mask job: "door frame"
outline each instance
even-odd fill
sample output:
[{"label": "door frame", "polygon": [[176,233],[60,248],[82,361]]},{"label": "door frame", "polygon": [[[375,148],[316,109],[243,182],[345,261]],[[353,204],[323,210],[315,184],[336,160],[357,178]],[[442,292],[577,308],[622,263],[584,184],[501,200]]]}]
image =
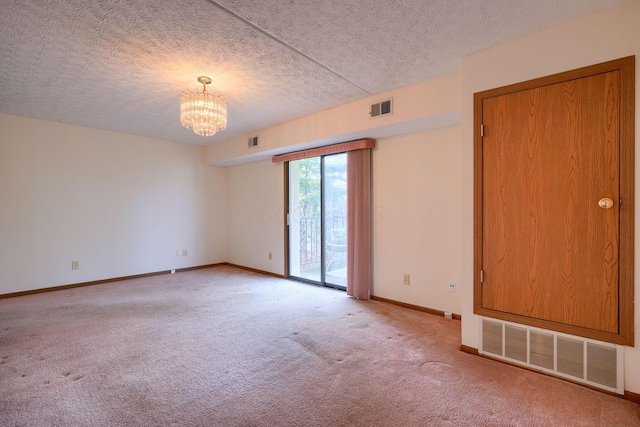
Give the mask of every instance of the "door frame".
[{"label": "door frame", "polygon": [[[617,344],[634,346],[634,229],[635,131],[635,56],[623,58],[544,77],[476,93],[474,95],[474,313],[480,315]],[[613,71],[620,71],[620,147],[619,175],[620,179],[619,246],[619,334],[611,333],[493,310],[482,307],[483,235],[483,146],[482,142],[483,100],[489,98]]]}]

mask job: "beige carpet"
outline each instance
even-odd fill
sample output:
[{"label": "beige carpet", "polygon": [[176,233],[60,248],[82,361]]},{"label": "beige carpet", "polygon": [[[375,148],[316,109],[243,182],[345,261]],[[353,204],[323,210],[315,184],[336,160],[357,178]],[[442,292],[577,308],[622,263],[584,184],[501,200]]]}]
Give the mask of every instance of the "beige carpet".
[{"label": "beige carpet", "polygon": [[377,302],[353,300],[339,291],[263,276],[229,267],[214,268],[0,300],[0,426],[482,426],[640,426],[639,405],[554,378],[460,352],[460,322]]}]

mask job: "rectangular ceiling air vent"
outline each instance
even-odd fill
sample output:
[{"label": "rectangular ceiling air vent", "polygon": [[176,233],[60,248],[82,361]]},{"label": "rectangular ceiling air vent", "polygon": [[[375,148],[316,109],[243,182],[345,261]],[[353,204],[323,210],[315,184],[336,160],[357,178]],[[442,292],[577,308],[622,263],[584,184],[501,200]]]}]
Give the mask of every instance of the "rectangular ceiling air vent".
[{"label": "rectangular ceiling air vent", "polygon": [[258,146],[258,136],[253,137],[249,138],[248,139],[248,148],[252,148]]},{"label": "rectangular ceiling air vent", "polygon": [[390,99],[373,104],[370,107],[370,115],[372,118],[390,114],[392,114],[392,97]]}]

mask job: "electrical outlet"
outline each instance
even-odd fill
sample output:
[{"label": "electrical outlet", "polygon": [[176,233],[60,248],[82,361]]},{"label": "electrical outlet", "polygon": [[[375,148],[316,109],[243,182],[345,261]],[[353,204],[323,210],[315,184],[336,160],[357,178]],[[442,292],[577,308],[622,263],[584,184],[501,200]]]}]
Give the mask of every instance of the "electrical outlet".
[{"label": "electrical outlet", "polygon": [[448,284],[448,291],[451,292],[456,292],[456,282],[454,281],[449,281]]},{"label": "electrical outlet", "polygon": [[180,257],[181,256],[181,252],[180,250],[176,250],[176,257]]},{"label": "electrical outlet", "polygon": [[268,259],[271,260],[272,260],[272,252],[268,252]]},{"label": "electrical outlet", "polygon": [[183,249],[182,252],[182,256],[184,257],[188,256],[188,252],[187,249]]},{"label": "electrical outlet", "polygon": [[79,270],[79,261],[72,261],[71,264],[71,269],[74,270]]},{"label": "electrical outlet", "polygon": [[405,285],[410,285],[410,274],[404,274],[403,283]]}]

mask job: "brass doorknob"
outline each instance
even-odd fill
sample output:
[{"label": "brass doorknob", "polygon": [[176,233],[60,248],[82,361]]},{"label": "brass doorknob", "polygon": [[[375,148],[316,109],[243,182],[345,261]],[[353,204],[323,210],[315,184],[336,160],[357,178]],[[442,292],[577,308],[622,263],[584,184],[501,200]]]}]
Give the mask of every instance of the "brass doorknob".
[{"label": "brass doorknob", "polygon": [[612,199],[608,198],[601,198],[598,203],[599,207],[603,208],[604,209],[608,209],[612,207],[613,207],[614,203]]}]

